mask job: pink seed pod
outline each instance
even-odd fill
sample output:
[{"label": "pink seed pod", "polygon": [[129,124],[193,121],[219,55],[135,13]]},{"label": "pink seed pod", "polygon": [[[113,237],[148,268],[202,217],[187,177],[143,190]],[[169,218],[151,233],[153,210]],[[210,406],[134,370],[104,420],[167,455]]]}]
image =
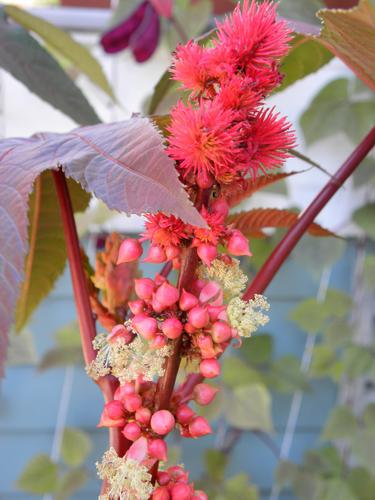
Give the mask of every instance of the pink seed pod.
[{"label": "pink seed pod", "polygon": [[187,292],[184,288],[182,290],[179,302],[179,306],[182,311],[187,311],[191,309],[197,305],[199,301],[197,297],[191,293]]},{"label": "pink seed pod", "polygon": [[180,320],[179,320],[175,317],[170,317],[172,318],[168,318],[162,323],[161,328],[164,335],[170,339],[174,339],[178,338],[181,334],[183,330],[183,326]]},{"label": "pink seed pod", "polygon": [[166,346],[167,344],[167,340],[164,335],[157,334],[155,337],[152,341],[151,346],[151,348],[155,349],[159,349]]},{"label": "pink seed pod", "polygon": [[199,298],[200,302],[203,303],[210,302],[214,306],[222,304],[223,297],[223,293],[221,288],[219,284],[213,281],[209,281],[202,289],[200,293]]},{"label": "pink seed pod", "polygon": [[251,256],[252,254],[249,249],[249,244],[247,239],[239,230],[235,230],[230,237],[227,246],[228,251],[233,255],[238,256],[246,255]]},{"label": "pink seed pod", "polygon": [[182,467],[178,465],[170,466],[167,470],[173,482],[188,482],[188,479],[189,475]]},{"label": "pink seed pod", "polygon": [[208,497],[206,493],[205,493],[201,490],[195,490],[194,495],[192,498],[192,500],[208,500]]},{"label": "pink seed pod", "polygon": [[185,483],[176,483],[178,484],[173,485],[170,491],[172,500],[191,500],[191,499],[193,492],[192,487]]},{"label": "pink seed pod", "polygon": [[163,249],[160,246],[156,245],[152,245],[149,249],[146,257],[143,262],[156,263],[160,263],[165,262],[167,258],[165,253]]},{"label": "pink seed pod", "polygon": [[231,337],[232,335],[231,328],[227,323],[220,321],[216,321],[212,326],[211,334],[213,339],[216,343],[220,343],[228,341]]},{"label": "pink seed pod", "polygon": [[156,460],[166,461],[168,460],[167,447],[167,445],[164,440],[160,439],[154,439],[150,441],[149,440],[148,447],[149,453],[151,457],[158,459]]},{"label": "pink seed pod", "polygon": [[142,314],[133,317],[132,322],[133,326],[141,336],[148,340],[153,339],[158,329],[158,324],[156,319]]},{"label": "pink seed pod", "polygon": [[116,420],[122,418],[124,415],[124,407],[121,401],[115,400],[105,403],[105,407],[104,407],[108,417],[111,419]]},{"label": "pink seed pod", "polygon": [[169,283],[165,281],[157,290],[155,294],[156,300],[166,308],[170,307],[178,301],[179,297],[179,293],[178,289]]},{"label": "pink seed pod", "polygon": [[222,312],[226,310],[226,306],[222,305],[217,306],[209,305],[208,304],[207,308],[211,322],[218,320]]},{"label": "pink seed pod", "polygon": [[198,306],[196,306],[188,312],[188,322],[195,328],[199,329],[203,328],[207,326],[209,322],[209,315],[207,309],[204,307]]},{"label": "pink seed pod", "polygon": [[152,414],[150,409],[146,407],[140,407],[140,408],[136,410],[135,417],[138,422],[143,425],[148,425],[150,421],[151,417]]},{"label": "pink seed pod", "polygon": [[169,491],[169,489],[165,486],[159,486],[153,491],[152,496],[152,500],[170,500],[171,498]]},{"label": "pink seed pod", "polygon": [[175,420],[171,412],[167,410],[159,410],[152,415],[151,420],[151,427],[154,432],[160,435],[165,435],[169,433],[173,428],[175,424]]},{"label": "pink seed pod", "polygon": [[141,435],[141,430],[139,426],[136,422],[131,422],[127,424],[126,424],[122,432],[122,433],[127,440],[131,441],[136,441]]},{"label": "pink seed pod", "polygon": [[121,339],[125,341],[125,343],[129,343],[133,338],[133,334],[126,329],[124,325],[119,324],[113,327],[110,334],[108,336],[108,342],[113,343],[114,343],[119,339]]},{"label": "pink seed pod", "polygon": [[134,280],[135,286],[135,292],[137,296],[141,299],[146,300],[151,298],[155,289],[155,284],[153,280],[149,278],[139,278],[141,279],[136,279]]},{"label": "pink seed pod", "polygon": [[130,238],[123,240],[120,246],[117,261],[117,265],[124,263],[132,262],[138,259],[143,253],[143,249],[141,245],[138,240]]},{"label": "pink seed pod", "polygon": [[195,416],[195,412],[187,405],[179,405],[176,411],[176,416],[177,420],[180,424],[185,425],[189,424]]},{"label": "pink seed pod", "polygon": [[172,246],[167,247],[165,251],[167,258],[167,260],[172,260],[178,257],[179,257],[180,253],[181,253],[179,248],[171,245]]},{"label": "pink seed pod", "polygon": [[130,301],[128,304],[131,311],[134,315],[137,315],[143,313],[145,305],[143,300],[139,299],[138,300]]},{"label": "pink seed pod", "polygon": [[142,403],[142,399],[140,395],[136,393],[132,393],[134,394],[130,394],[125,398],[124,403],[124,405],[127,411],[131,413],[135,412],[141,407]]},{"label": "pink seed pod", "polygon": [[201,437],[208,434],[212,433],[212,430],[209,424],[206,419],[200,416],[197,416],[189,425],[189,430],[192,437],[195,438]]},{"label": "pink seed pod", "polygon": [[211,204],[210,208],[211,212],[221,215],[222,221],[224,221],[227,216],[229,212],[229,206],[227,202],[224,198],[218,198]]},{"label": "pink seed pod", "polygon": [[197,253],[199,257],[206,266],[210,266],[211,262],[217,257],[217,247],[213,245],[207,244],[200,244],[197,249]]},{"label": "pink seed pod", "polygon": [[162,487],[170,482],[170,475],[165,471],[158,471],[157,476],[157,481]]},{"label": "pink seed pod", "polygon": [[208,405],[211,403],[216,396],[218,389],[209,385],[210,384],[201,383],[196,385],[193,391],[193,398],[196,403],[203,406]]},{"label": "pink seed pod", "polygon": [[200,372],[204,378],[214,378],[220,375],[220,371],[221,371],[219,362],[215,359],[213,358],[209,358],[211,359],[205,359],[201,361],[200,366]]}]

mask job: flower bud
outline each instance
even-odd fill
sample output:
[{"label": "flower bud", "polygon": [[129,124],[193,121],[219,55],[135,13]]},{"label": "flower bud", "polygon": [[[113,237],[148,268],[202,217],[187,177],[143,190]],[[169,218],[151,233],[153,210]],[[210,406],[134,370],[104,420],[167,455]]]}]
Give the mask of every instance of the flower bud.
[{"label": "flower bud", "polygon": [[220,343],[228,341],[232,336],[231,328],[227,323],[220,321],[216,321],[212,326],[211,334],[213,339],[216,343]]},{"label": "flower bud", "polygon": [[113,400],[105,404],[105,410],[109,418],[115,420],[122,418],[124,415],[124,408],[123,403],[117,400]]},{"label": "flower bud", "polygon": [[135,387],[134,383],[130,382],[127,382],[117,388],[114,395],[114,399],[122,402],[123,403],[128,395],[131,394],[135,393]]},{"label": "flower bud", "polygon": [[151,417],[151,411],[149,408],[145,407],[140,407],[140,408],[136,410],[135,417],[138,422],[143,425],[148,425],[150,421]]},{"label": "flower bud", "polygon": [[214,378],[220,375],[220,366],[219,362],[215,359],[213,358],[209,358],[211,359],[205,359],[201,361],[200,366],[200,372],[204,378]]},{"label": "flower bud", "polygon": [[247,239],[239,230],[235,230],[230,237],[227,246],[228,252],[236,256],[240,256],[244,255],[251,256],[252,254],[249,249],[249,244]]},{"label": "flower bud", "polygon": [[200,244],[197,249],[197,253],[199,257],[206,266],[210,266],[211,262],[217,257],[217,247],[213,245],[207,244]]},{"label": "flower bud", "polygon": [[169,474],[173,482],[187,482],[189,474],[184,470],[182,466],[176,465],[175,465],[168,468],[167,471]]},{"label": "flower bud", "polygon": [[163,461],[167,461],[168,459],[167,449],[167,445],[164,440],[160,439],[152,439],[148,444],[148,448],[150,456],[157,459],[158,460]]},{"label": "flower bud", "polygon": [[141,430],[139,426],[136,422],[131,422],[127,424],[126,424],[122,432],[122,433],[127,440],[131,441],[136,441],[141,435]]},{"label": "flower bud", "polygon": [[174,339],[178,338],[181,334],[183,330],[183,326],[180,320],[179,320],[175,317],[170,317],[172,318],[168,318],[162,323],[161,328],[165,336],[169,338],[170,339]]},{"label": "flower bud", "polygon": [[170,475],[165,471],[158,471],[157,476],[157,482],[162,486],[163,486],[169,483],[170,479]]},{"label": "flower bud", "polygon": [[144,310],[144,304],[143,300],[139,299],[139,300],[130,301],[128,304],[131,311],[134,315],[136,315],[141,314]]},{"label": "flower bud", "polygon": [[229,212],[229,206],[227,202],[224,198],[218,198],[212,203],[210,207],[210,211],[221,216],[221,219],[224,223],[224,221],[227,216]]},{"label": "flower bud", "polygon": [[166,248],[165,252],[168,260],[172,260],[180,256],[180,250],[178,247],[174,246],[171,245]]},{"label": "flower bud", "polygon": [[134,280],[135,284],[135,292],[137,296],[141,299],[146,299],[146,300],[151,298],[155,289],[155,284],[153,280],[149,278],[139,278],[141,279],[136,279]]},{"label": "flower bud", "polygon": [[154,432],[160,435],[165,435],[169,433],[173,428],[175,424],[175,420],[171,412],[167,410],[159,410],[152,415],[151,420],[151,427]]},{"label": "flower bud", "polygon": [[212,430],[209,424],[206,419],[200,416],[198,416],[194,418],[194,419],[189,425],[189,430],[192,437],[195,438],[201,437],[208,434],[212,433]]},{"label": "flower bud", "polygon": [[203,406],[208,405],[212,402],[216,395],[218,391],[218,389],[209,385],[210,384],[201,383],[196,385],[193,391],[193,395],[194,401],[198,404]]},{"label": "flower bud", "polygon": [[166,255],[164,251],[160,246],[156,245],[152,245],[149,249],[146,257],[143,262],[156,263],[161,263],[166,261]]},{"label": "flower bud", "polygon": [[152,341],[151,346],[151,348],[155,349],[159,349],[166,346],[167,344],[167,340],[164,335],[157,334],[155,337]]},{"label": "flower bud", "polygon": [[125,398],[124,403],[124,405],[127,411],[131,413],[135,412],[141,407],[142,403],[142,399],[140,395],[136,393],[132,393],[134,394],[130,394]]},{"label": "flower bud", "polygon": [[226,306],[221,305],[219,306],[208,305],[207,308],[209,315],[211,323],[212,322],[216,321],[219,317],[224,310],[225,312]]},{"label": "flower bud", "polygon": [[198,298],[194,295],[188,292],[184,289],[182,289],[182,290],[179,302],[179,306],[182,311],[187,311],[191,309],[197,305],[199,301],[198,302]]},{"label": "flower bud", "polygon": [[195,416],[195,412],[187,405],[179,405],[176,411],[176,416],[177,420],[180,424],[185,425],[189,424]]},{"label": "flower bud", "polygon": [[132,262],[138,259],[143,253],[143,249],[141,245],[138,240],[130,238],[123,240],[120,246],[117,261],[117,265],[124,263]]},{"label": "flower bud", "polygon": [[209,302],[214,306],[221,306],[223,299],[223,293],[221,288],[219,284],[213,281],[210,281],[203,287],[200,293],[199,298],[200,302],[204,303]]},{"label": "flower bud", "polygon": [[172,500],[191,500],[192,495],[193,491],[192,492],[192,487],[185,483],[175,483],[177,484],[173,485],[170,491]]},{"label": "flower bud", "polygon": [[179,298],[179,294],[178,289],[169,283],[165,281],[157,290],[155,294],[156,300],[166,308],[172,306],[177,302]]},{"label": "flower bud", "polygon": [[145,315],[141,314],[133,317],[132,322],[133,326],[141,336],[148,340],[153,339],[158,329],[158,324],[155,318],[149,317]]},{"label": "flower bud", "polygon": [[154,500],[170,500],[171,498],[169,491],[169,489],[165,486],[159,486],[153,491],[151,499]]},{"label": "flower bud", "polygon": [[205,307],[197,306],[195,307],[189,311],[188,316],[188,321],[193,327],[198,329],[203,328],[208,325],[209,321],[209,315],[207,310]]},{"label": "flower bud", "polygon": [[206,493],[205,493],[201,490],[195,490],[194,495],[192,498],[192,500],[208,500],[208,497]]},{"label": "flower bud", "polygon": [[122,339],[126,342],[124,343],[129,343],[133,338],[133,334],[126,329],[124,325],[119,324],[113,327],[110,334],[108,336],[108,342],[113,343],[115,343],[118,339]]}]

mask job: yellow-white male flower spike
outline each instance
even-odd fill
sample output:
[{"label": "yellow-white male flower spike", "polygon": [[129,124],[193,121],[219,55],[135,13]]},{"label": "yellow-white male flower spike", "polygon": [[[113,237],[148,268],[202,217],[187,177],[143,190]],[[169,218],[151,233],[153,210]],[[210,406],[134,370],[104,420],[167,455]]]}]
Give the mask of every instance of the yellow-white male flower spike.
[{"label": "yellow-white male flower spike", "polygon": [[131,458],[118,456],[114,448],[110,448],[103,456],[101,463],[96,463],[98,475],[102,480],[106,480],[108,485],[106,493],[100,496],[98,500],[148,500],[153,492],[152,476],[146,467],[137,461]]},{"label": "yellow-white male flower spike", "polygon": [[248,279],[247,277],[240,268],[240,263],[238,259],[232,259],[232,263],[228,264],[219,259],[216,259],[211,262],[211,267],[201,266],[198,270],[198,276],[199,278],[217,282],[222,287],[225,300],[229,300],[238,295],[245,289]]},{"label": "yellow-white male flower spike", "polygon": [[263,326],[268,323],[269,317],[263,312],[269,310],[270,306],[265,297],[261,295],[255,295],[253,300],[245,301],[238,297],[233,298],[229,303],[227,307],[227,313],[229,322],[233,328],[235,328],[240,336],[245,337],[249,337],[261,326]]}]

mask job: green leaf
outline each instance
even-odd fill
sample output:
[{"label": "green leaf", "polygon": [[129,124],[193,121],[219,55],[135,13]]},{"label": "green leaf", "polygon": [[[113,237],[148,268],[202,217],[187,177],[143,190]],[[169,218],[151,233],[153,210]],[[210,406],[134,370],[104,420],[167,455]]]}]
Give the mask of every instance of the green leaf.
[{"label": "green leaf", "polygon": [[273,337],[269,334],[263,333],[261,334],[254,335],[250,338],[244,340],[240,350],[240,354],[245,358],[248,363],[256,365],[266,363],[270,361],[272,357],[273,349]]},{"label": "green leaf", "polygon": [[54,496],[54,500],[66,500],[70,499],[73,493],[80,489],[83,485],[87,483],[89,476],[87,470],[83,467],[81,467],[72,469],[65,473],[63,477],[60,479],[57,491]]},{"label": "green leaf", "polygon": [[347,481],[358,500],[373,500],[374,493],[375,489],[375,477],[370,474],[365,468],[361,467],[356,467],[349,470]]},{"label": "green leaf", "polygon": [[332,440],[344,438],[350,438],[357,429],[357,422],[355,417],[349,407],[345,406],[337,406],[332,410],[323,430],[322,439],[327,440]]},{"label": "green leaf", "polygon": [[316,498],[320,500],[331,500],[335,499],[340,500],[356,500],[356,497],[353,493],[350,487],[347,483],[340,479],[336,478],[325,480],[320,482],[317,491]]},{"label": "green leaf", "polygon": [[354,332],[353,327],[346,319],[341,318],[337,318],[332,320],[329,324],[322,329],[325,341],[330,348],[334,349],[345,346],[350,342]]},{"label": "green leaf", "polygon": [[371,429],[358,430],[352,441],[352,451],[358,465],[365,467],[371,474],[375,475],[375,431]]},{"label": "green leaf", "polygon": [[297,391],[297,390],[306,391],[310,388],[307,377],[304,373],[301,372],[300,365],[300,361],[295,357],[291,355],[286,355],[273,362],[270,367],[269,374],[265,377],[267,382],[273,390],[276,390],[283,393],[291,393]]},{"label": "green leaf", "polygon": [[246,473],[241,473],[227,480],[224,485],[224,497],[219,497],[219,499],[222,498],[226,500],[238,499],[245,500],[258,500],[258,495],[256,487],[249,485],[249,479]]},{"label": "green leaf", "polygon": [[332,380],[337,381],[339,380],[344,370],[343,365],[337,358],[335,352],[326,345],[319,345],[314,348],[312,360],[310,368],[310,375],[317,378],[326,377],[326,376],[332,378]]},{"label": "green leaf", "polygon": [[82,92],[68,76],[54,58],[22,27],[6,23],[4,19],[4,13],[0,8],[0,66],[21,82],[32,92],[48,103],[68,116],[77,123],[83,125],[90,125],[100,122],[100,120]]},{"label": "green leaf", "polygon": [[254,383],[262,383],[262,378],[257,370],[246,365],[242,360],[237,357],[229,356],[225,357],[222,366],[222,379],[224,383],[228,386],[232,388],[243,385],[248,385]]},{"label": "green leaf", "polygon": [[28,12],[13,5],[6,5],[4,9],[6,14],[29,31],[36,33],[44,42],[55,50],[64,57],[74,64],[77,69],[86,75],[89,79],[106,93],[115,101],[115,97],[113,91],[100,64],[92,55],[88,49],[73,39],[69,34],[43,19],[33,15]]},{"label": "green leaf", "polygon": [[375,403],[369,403],[365,409],[362,417],[365,425],[367,428],[375,431]]},{"label": "green leaf", "polygon": [[355,187],[360,187],[364,185],[368,185],[370,184],[375,185],[375,159],[369,156],[363,160],[358,168],[353,172],[352,177]]},{"label": "green leaf", "polygon": [[344,369],[346,375],[351,379],[359,377],[368,373],[373,366],[374,362],[374,355],[370,352],[368,347],[352,343],[351,345],[347,346],[343,354],[342,358],[342,362]]},{"label": "green leaf", "polygon": [[289,484],[293,483],[298,473],[298,466],[292,462],[285,460],[283,460],[278,463],[275,474],[275,480],[277,485],[281,488]]},{"label": "green leaf", "polygon": [[154,89],[148,108],[148,114],[153,115],[156,111],[159,105],[167,94],[171,91],[176,89],[180,85],[176,81],[172,79],[172,76],[169,70],[166,70],[161,77],[157,83]]},{"label": "green leaf", "polygon": [[[57,279],[65,269],[66,259],[66,247],[59,205],[56,198],[56,192],[51,171],[47,171],[36,179],[34,190],[29,199],[29,250],[25,263],[25,278],[20,290],[16,312],[16,331],[20,331],[28,321],[31,315],[43,298],[47,296],[52,289]],[[87,207],[91,196],[82,189],[78,183],[69,179],[68,184],[73,207],[77,211],[84,211]]]},{"label": "green leaf", "polygon": [[44,371],[52,368],[69,366],[75,364],[83,364],[82,348],[79,346],[67,346],[65,347],[59,347],[53,348],[47,351],[42,358],[39,363],[38,367],[39,371]]},{"label": "green leaf", "polygon": [[81,347],[81,341],[79,333],[79,326],[77,321],[74,321],[58,330],[55,335],[57,346],[64,348],[70,348]]},{"label": "green leaf", "polygon": [[235,427],[245,430],[258,430],[268,432],[272,431],[271,406],[271,398],[269,392],[265,386],[261,384],[251,384],[251,385],[236,387],[233,392],[228,395],[228,401],[226,407],[226,417],[229,423]]},{"label": "green leaf", "polygon": [[283,90],[298,80],[303,78],[310,74],[315,72],[330,61],[334,56],[318,41],[311,37],[297,34],[293,39],[290,50],[286,56],[282,61],[281,68],[281,73],[285,75],[281,85],[275,90],[278,92]]},{"label": "green leaf", "polygon": [[205,463],[208,475],[209,475],[211,480],[217,482],[215,481],[221,482],[224,476],[225,470],[228,460],[227,456],[222,452],[218,450],[212,449],[208,449],[205,454]]},{"label": "green leaf", "polygon": [[282,0],[278,9],[278,14],[283,16],[289,19],[301,21],[310,23],[318,25],[318,20],[316,16],[316,12],[323,6],[322,2],[319,0]]},{"label": "green leaf", "polygon": [[328,83],[315,97],[308,108],[301,117],[300,122],[307,144],[310,144],[333,134],[341,130],[355,143],[359,142],[366,135],[373,125],[375,117],[375,100],[371,97],[361,98],[354,95],[350,92],[351,81],[341,78]]},{"label": "green leaf", "polygon": [[62,443],[61,452],[62,458],[66,465],[70,466],[75,467],[82,465],[85,461],[91,450],[92,444],[90,439],[87,434],[80,430],[71,428],[65,428]]},{"label": "green leaf", "polygon": [[58,469],[56,464],[45,454],[38,454],[28,463],[17,481],[18,488],[29,493],[43,495],[41,494],[51,493],[56,490],[58,483]]},{"label": "green leaf", "polygon": [[353,221],[357,223],[372,239],[375,239],[375,203],[370,203],[355,211],[353,215]]}]

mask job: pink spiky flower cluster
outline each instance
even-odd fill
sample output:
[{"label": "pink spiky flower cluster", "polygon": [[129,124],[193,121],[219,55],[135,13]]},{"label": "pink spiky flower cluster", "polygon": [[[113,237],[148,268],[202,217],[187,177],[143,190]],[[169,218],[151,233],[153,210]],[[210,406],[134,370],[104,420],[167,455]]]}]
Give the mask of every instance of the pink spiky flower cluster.
[{"label": "pink spiky flower cluster", "polygon": [[[189,404],[209,405],[216,396],[217,389],[203,382],[204,378],[212,379],[220,375],[219,358],[233,340],[250,334],[266,322],[267,301],[259,295],[247,303],[240,297],[247,280],[234,256],[251,256],[247,239],[241,232],[226,224],[229,207],[225,197],[228,187],[238,185],[245,187],[258,173],[281,165],[288,155],[287,150],[294,145],[294,137],[286,120],[264,105],[264,99],[280,82],[279,61],[286,54],[290,33],[285,22],[276,20],[275,6],[267,2],[259,4],[245,0],[242,9],[238,5],[233,14],[217,25],[217,38],[208,49],[192,41],[176,50],[172,70],[174,78],[190,91],[188,104],[180,102],[172,109],[167,152],[176,162],[176,167],[192,200],[207,224],[207,228],[194,227],[173,216],[160,213],[146,215],[145,230],[140,239],[125,239],[119,248],[118,264],[131,263],[141,258],[145,240],[150,244],[145,262],[167,264],[155,278],[141,278],[134,280],[134,300],[129,302],[129,315],[124,324],[118,325],[106,336],[101,335],[94,345],[98,351],[97,358],[87,370],[97,378],[110,373],[121,381],[113,400],[105,405],[99,426],[118,427],[132,445],[124,457],[118,457],[112,449],[98,469],[102,477],[109,481],[110,491],[102,500],[111,500],[132,491],[131,472],[132,468],[143,493],[138,493],[135,500],[206,500],[205,492],[195,490],[185,471],[179,466],[157,471],[157,462],[166,462],[168,453],[165,437],[175,429],[185,438],[200,438],[212,432],[206,419],[198,415]],[[191,374],[173,392],[168,404],[160,404],[159,384],[156,378],[164,375],[168,359],[177,345],[179,356],[198,362],[201,383],[192,383]],[[177,286],[167,280],[168,266],[181,271]]]}]

